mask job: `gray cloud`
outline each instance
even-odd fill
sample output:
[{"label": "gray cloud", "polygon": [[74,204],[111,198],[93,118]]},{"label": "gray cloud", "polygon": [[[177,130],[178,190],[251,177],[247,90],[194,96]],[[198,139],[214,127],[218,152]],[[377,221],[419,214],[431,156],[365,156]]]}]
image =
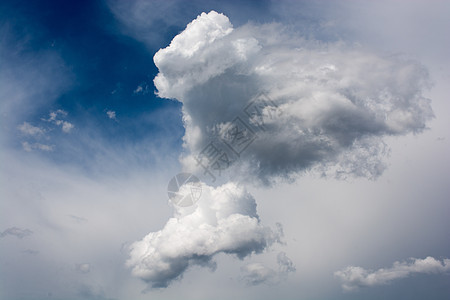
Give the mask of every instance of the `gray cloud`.
[{"label": "gray cloud", "polygon": [[106,294],[102,287],[93,286],[85,284],[84,284],[77,287],[77,296],[81,297],[81,299],[104,300],[115,300],[115,298],[110,298],[105,295]]},{"label": "gray cloud", "polygon": [[27,229],[23,229],[16,227],[10,227],[12,228],[7,228],[7,229],[0,233],[0,237],[5,237],[9,235],[14,236],[21,239],[28,236],[32,235],[33,233],[31,230]]},{"label": "gray cloud", "polygon": [[342,281],[342,288],[346,291],[350,291],[355,290],[361,287],[368,287],[387,284],[394,280],[405,278],[415,274],[441,274],[450,272],[450,259],[444,259],[441,261],[432,257],[428,257],[424,259],[411,258],[409,261],[403,262],[395,262],[391,268],[382,268],[375,271],[369,270],[359,267],[349,266],[340,271],[335,272],[334,275]]},{"label": "gray cloud", "polygon": [[28,249],[21,252],[27,254],[32,255],[38,255],[39,253],[39,251],[31,249]]},{"label": "gray cloud", "polygon": [[285,252],[279,252],[277,256],[277,261],[279,268],[280,272],[284,273],[295,272],[296,270],[295,266],[291,260],[286,254]]},{"label": "gray cloud", "polygon": [[88,263],[83,263],[79,264],[76,264],[75,267],[76,271],[80,273],[85,274],[89,273],[91,270],[91,265]]},{"label": "gray cloud", "polygon": [[130,247],[130,257],[126,264],[132,268],[132,273],[148,283],[150,287],[155,288],[167,287],[173,280],[181,278],[183,274],[190,266],[197,265],[215,269],[215,264],[212,260],[215,255],[219,253],[232,254],[241,259],[253,253],[259,253],[275,242],[279,242],[282,234],[279,230],[274,230],[261,225],[256,210],[256,204],[254,198],[241,187],[233,183],[228,183],[220,187],[215,188],[204,185],[201,199],[193,212],[187,213],[183,210],[177,210],[176,216],[168,221],[162,230],[150,233],[140,241],[133,243]]},{"label": "gray cloud", "polygon": [[88,219],[74,215],[70,215],[72,214],[68,215],[69,218],[76,223],[80,224],[84,223],[88,221]]},{"label": "gray cloud", "polygon": [[291,272],[295,272],[296,268],[291,260],[286,254],[285,252],[279,252],[277,256],[278,272],[272,269],[259,262],[251,263],[241,267],[241,271],[243,274],[241,277],[242,279],[247,285],[252,286],[262,284],[278,284]]},{"label": "gray cloud", "polygon": [[[341,176],[360,176],[375,178],[381,174],[384,168],[383,159],[387,152],[382,137],[422,132],[433,115],[429,99],[422,96],[422,92],[429,86],[427,70],[419,63],[399,56],[380,56],[358,47],[337,43],[324,43],[295,36],[280,25],[275,24],[259,25],[250,25],[234,28],[226,16],[213,11],[201,15],[187,26],[185,30],[175,37],[167,48],[159,50],[153,57],[159,72],[154,81],[160,97],[176,99],[183,103],[183,115],[186,131],[184,139],[188,154],[181,159],[186,170],[203,172],[195,158],[212,139],[218,143],[237,116],[257,134],[257,138],[236,158],[240,161],[239,168],[245,169],[243,179],[256,180],[267,184],[282,178],[291,178],[300,172],[316,168],[321,169],[326,174]],[[245,114],[244,108],[262,92],[266,93],[265,97],[270,105],[260,111],[260,115]],[[264,130],[258,127],[258,121],[264,124]],[[269,111],[277,110],[275,115]]]},{"label": "gray cloud", "polygon": [[272,269],[267,267],[261,263],[251,263],[241,268],[241,272],[243,273],[242,278],[245,283],[250,286],[258,285],[264,283],[268,284],[272,284],[276,281],[277,273]]}]

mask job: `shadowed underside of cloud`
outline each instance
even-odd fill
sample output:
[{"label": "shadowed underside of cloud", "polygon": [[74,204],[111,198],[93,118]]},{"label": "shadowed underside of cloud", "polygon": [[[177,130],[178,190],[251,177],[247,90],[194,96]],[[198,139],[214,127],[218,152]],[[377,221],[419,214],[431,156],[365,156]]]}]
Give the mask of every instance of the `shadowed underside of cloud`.
[{"label": "shadowed underside of cloud", "polygon": [[279,242],[282,234],[281,229],[273,230],[260,224],[259,218],[256,211],[256,204],[254,198],[241,187],[233,183],[228,183],[222,186],[215,188],[207,186],[203,187],[202,198],[193,212],[187,212],[182,209],[178,210],[174,218],[170,218],[162,230],[150,233],[140,241],[133,243],[130,247],[130,257],[126,264],[132,268],[132,274],[146,281],[152,288],[167,287],[172,281],[181,277],[188,267],[195,265],[209,267],[214,270],[215,264],[212,259],[218,253],[234,254],[241,259],[253,253],[259,253],[275,242]]},{"label": "shadowed underside of cloud", "polygon": [[[219,143],[234,124],[237,116],[256,136],[244,151],[229,152],[228,156],[239,159],[244,179],[254,180],[268,184],[280,178],[289,178],[303,171],[316,168],[325,174],[374,178],[380,175],[384,169],[383,157],[388,153],[382,137],[422,132],[426,127],[426,122],[433,117],[430,101],[422,96],[422,91],[429,86],[427,70],[419,63],[397,56],[381,57],[359,47],[336,43],[329,44],[295,37],[279,24],[250,25],[234,28],[226,16],[212,11],[200,15],[172,40],[171,44],[155,54],[154,61],[159,70],[154,82],[160,97],[175,99],[183,103],[183,116],[186,129],[184,140],[187,153],[181,159],[186,170],[201,171],[196,157],[211,141]],[[256,113],[245,109],[263,91],[267,103]]]},{"label": "shadowed underside of cloud", "polygon": [[340,271],[335,272],[334,275],[342,281],[342,288],[346,291],[350,291],[355,290],[361,287],[368,287],[387,284],[394,280],[408,277],[414,274],[435,274],[450,273],[450,259],[444,259],[441,261],[432,257],[428,257],[424,259],[411,258],[408,262],[395,262],[392,267],[386,269],[382,268],[375,271],[367,270],[360,267],[349,266]]}]

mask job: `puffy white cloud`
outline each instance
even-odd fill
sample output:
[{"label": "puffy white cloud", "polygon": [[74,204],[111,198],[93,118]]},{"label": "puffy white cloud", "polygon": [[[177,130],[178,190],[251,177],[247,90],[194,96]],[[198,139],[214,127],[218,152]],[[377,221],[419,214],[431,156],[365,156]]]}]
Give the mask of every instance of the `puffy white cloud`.
[{"label": "puffy white cloud", "polygon": [[[242,177],[246,179],[256,178],[265,183],[270,183],[280,178],[289,178],[303,171],[318,168],[326,174],[333,168],[333,174],[340,176],[352,175],[373,178],[381,174],[384,168],[382,159],[387,151],[382,139],[386,136],[419,133],[425,129],[427,121],[433,117],[430,100],[422,96],[422,91],[429,86],[427,70],[420,63],[398,56],[379,56],[360,47],[336,43],[326,43],[296,37],[278,24],[250,25],[234,28],[226,16],[212,11],[200,15],[172,40],[171,44],[155,54],[154,61],[159,70],[154,82],[160,97],[176,99],[183,103],[183,116],[186,129],[184,140],[188,153],[181,159],[185,167],[189,171],[199,170],[195,158],[212,140],[219,144],[232,160],[240,160],[239,168],[245,169]],[[231,151],[221,141],[230,129],[234,129],[236,118],[254,132],[255,137],[244,151]]]},{"label": "puffy white cloud", "polygon": [[68,113],[64,110],[58,109],[58,110],[50,112],[49,114],[49,118],[47,119],[41,119],[44,121],[50,122],[58,126],[61,126],[62,131],[66,133],[68,133],[74,128],[73,124],[67,121],[61,119],[61,118],[66,117]]},{"label": "puffy white cloud", "polygon": [[202,84],[215,77],[221,74],[226,70],[240,61],[245,59],[247,53],[252,52],[252,46],[257,47],[256,40],[240,40],[230,41],[224,38],[232,32],[233,28],[227,17],[212,10],[209,14],[203,13],[193,21],[187,25],[186,29],[174,38],[168,47],[160,50],[154,55],[154,61],[160,72],[154,80],[155,85],[158,89],[158,94],[160,97],[177,99],[183,101],[184,95],[194,86]]},{"label": "puffy white cloud", "polygon": [[256,209],[255,199],[240,186],[231,182],[216,188],[204,185],[201,199],[191,213],[188,209],[177,208],[175,217],[169,219],[162,230],[150,233],[141,240],[134,243],[130,246],[130,257],[127,262],[128,266],[132,268],[133,275],[138,277],[145,281],[152,287],[166,287],[174,280],[181,277],[184,271],[190,266],[195,265],[205,266],[215,269],[215,264],[212,259],[218,253],[234,254],[241,259],[253,253],[260,253],[268,246],[280,240],[282,233],[280,229],[276,230],[261,225]]},{"label": "puffy white cloud", "polygon": [[[53,126],[49,127],[51,128],[45,127],[34,126],[27,122],[23,122],[22,124],[17,127],[22,134],[28,138],[28,141],[22,141],[22,146],[25,151],[30,152],[34,150],[38,150],[45,151],[49,152],[54,150],[54,146],[48,144],[50,137],[48,133],[53,130]],[[51,111],[48,118],[41,118],[41,122],[46,122],[50,123],[55,126],[60,126],[62,131],[65,133],[69,133],[75,126],[71,123],[62,119],[62,118],[67,116],[67,112],[63,110],[59,109],[55,111]]]},{"label": "puffy white cloud", "polygon": [[62,124],[62,131],[66,133],[70,132],[74,127],[74,125],[73,124],[66,121],[63,121]]},{"label": "puffy white cloud", "polygon": [[361,287],[367,287],[387,284],[394,280],[409,277],[409,276],[417,273],[430,274],[441,274],[450,272],[450,259],[444,259],[441,261],[429,256],[424,259],[420,259],[412,258],[408,261],[404,262],[394,262],[392,267],[386,269],[382,268],[375,271],[369,270],[359,267],[349,266],[340,271],[335,272],[334,275],[342,281],[342,288],[347,291],[355,290]]},{"label": "puffy white cloud", "polygon": [[116,112],[111,110],[108,110],[106,113],[109,119],[117,120],[116,119]]}]

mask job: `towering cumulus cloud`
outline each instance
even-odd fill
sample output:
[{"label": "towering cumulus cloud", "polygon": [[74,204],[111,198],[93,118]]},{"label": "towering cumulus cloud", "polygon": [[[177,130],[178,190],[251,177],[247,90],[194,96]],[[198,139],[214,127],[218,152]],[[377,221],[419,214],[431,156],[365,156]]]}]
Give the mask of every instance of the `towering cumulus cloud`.
[{"label": "towering cumulus cloud", "polygon": [[[338,176],[363,176],[371,178],[377,177],[384,169],[382,159],[386,151],[382,138],[391,135],[401,135],[421,132],[433,115],[429,100],[422,96],[422,90],[427,87],[427,71],[419,63],[397,56],[381,57],[355,46],[350,46],[340,43],[327,43],[295,37],[279,25],[247,25],[234,29],[228,18],[212,10],[209,14],[203,13],[188,25],[185,30],[175,37],[167,48],[159,50],[153,58],[159,72],[154,81],[160,97],[175,99],[183,103],[183,114],[186,130],[184,139],[187,152],[182,159],[186,170],[199,171],[201,167],[195,159],[210,142],[221,138],[235,121],[246,124],[256,136],[248,147],[229,153],[230,161],[239,158],[242,178],[268,183],[314,168]],[[264,93],[266,106],[258,110],[250,104],[260,93]]]},{"label": "towering cumulus cloud", "polygon": [[[225,15],[213,11],[199,15],[166,47],[155,54],[154,61],[159,70],[154,82],[160,97],[178,100],[183,103],[183,119],[186,129],[184,140],[185,152],[181,159],[185,171],[210,175],[217,186],[216,176],[221,176],[222,182],[229,182],[215,188],[205,184],[203,197],[189,215],[178,210],[162,230],[148,234],[144,239],[133,244],[128,262],[134,274],[149,283],[150,287],[165,287],[193,264],[214,267],[213,256],[219,253],[235,254],[239,258],[262,251],[281,237],[281,230],[273,230],[260,224],[254,199],[241,187],[234,183],[238,181],[270,184],[312,169],[331,174],[376,177],[383,171],[382,157],[386,150],[383,141],[384,136],[417,133],[426,128],[426,122],[433,117],[430,101],[422,96],[422,91],[427,85],[427,72],[420,64],[398,57],[380,57],[364,50],[338,43],[330,44],[295,37],[279,25],[247,25],[235,29]],[[251,284],[273,280],[275,272],[260,265],[254,264],[243,270]],[[295,271],[293,264],[284,254],[278,258],[284,274]],[[226,175],[233,174],[233,182]]]}]

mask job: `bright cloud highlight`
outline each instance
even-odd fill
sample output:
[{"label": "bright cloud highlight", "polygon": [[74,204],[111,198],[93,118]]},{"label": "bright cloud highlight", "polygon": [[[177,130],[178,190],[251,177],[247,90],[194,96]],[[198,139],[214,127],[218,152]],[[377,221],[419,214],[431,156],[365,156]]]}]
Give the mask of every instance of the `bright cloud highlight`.
[{"label": "bright cloud highlight", "polygon": [[130,247],[130,257],[126,264],[132,268],[132,273],[148,283],[151,287],[156,288],[166,287],[174,280],[182,277],[183,273],[191,266],[195,265],[206,266],[215,270],[214,256],[219,253],[232,254],[241,259],[253,253],[259,253],[275,242],[279,242],[282,235],[281,228],[274,230],[261,224],[256,210],[255,199],[240,186],[234,183],[228,183],[222,186],[215,188],[208,186],[203,187],[202,198],[193,212],[187,213],[180,207],[173,218],[169,219],[162,230],[150,233],[140,241],[133,243]]}]

